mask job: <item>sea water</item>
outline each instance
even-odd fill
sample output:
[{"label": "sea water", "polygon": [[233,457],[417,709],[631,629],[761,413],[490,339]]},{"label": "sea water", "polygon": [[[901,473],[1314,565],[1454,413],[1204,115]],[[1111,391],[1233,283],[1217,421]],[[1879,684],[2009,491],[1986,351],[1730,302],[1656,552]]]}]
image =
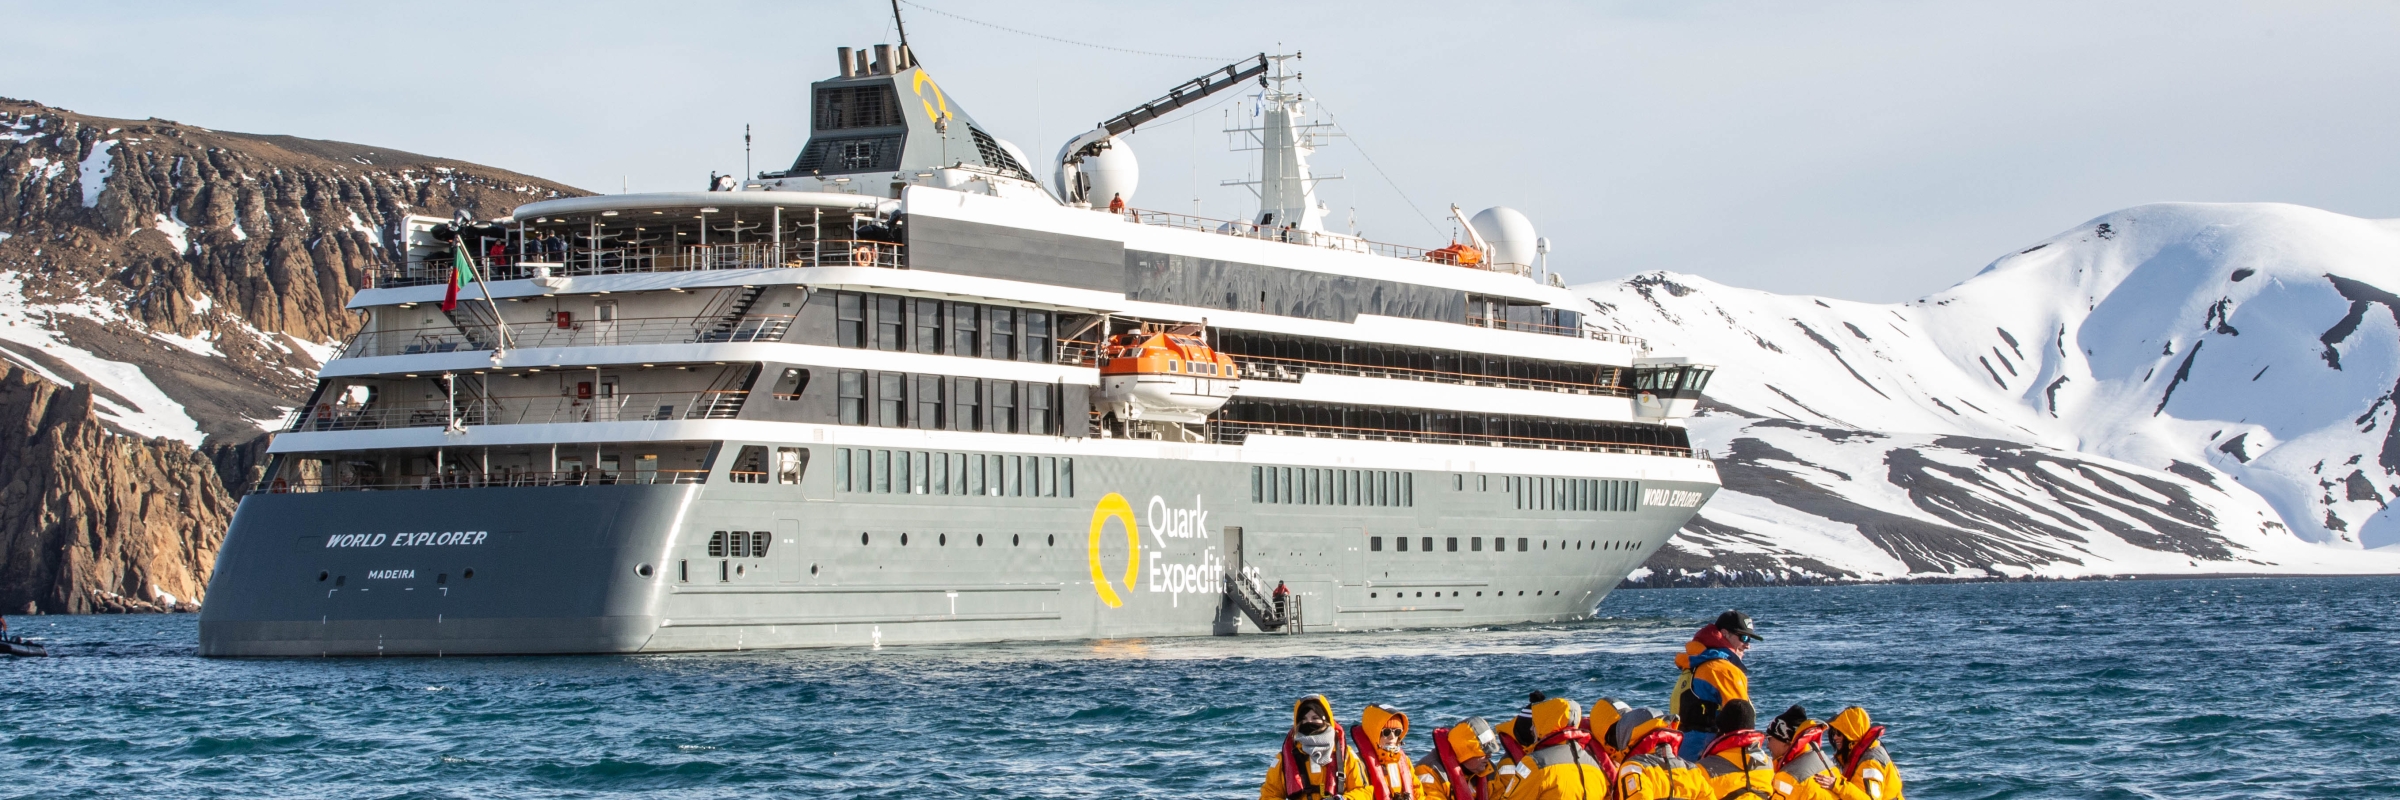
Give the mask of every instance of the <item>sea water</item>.
[{"label": "sea water", "polygon": [[1430,730],[1469,715],[1506,719],[1531,692],[1663,706],[1675,675],[1670,659],[1697,626],[1729,606],[1750,612],[1767,638],[1748,658],[1762,719],[1797,702],[1822,719],[1852,703],[1881,721],[1912,798],[2067,797],[2400,797],[2400,578],[2220,580],[1617,591],[1590,622],[1441,631],[1406,630],[1283,636],[605,657],[210,660],[196,658],[194,616],[11,617],[12,629],[46,639],[55,658],[0,660],[0,797],[252,797],[1254,797],[1299,695],[1325,692],[1346,720],[1368,701],[1397,705],[1412,717],[1411,754],[1423,753]]}]

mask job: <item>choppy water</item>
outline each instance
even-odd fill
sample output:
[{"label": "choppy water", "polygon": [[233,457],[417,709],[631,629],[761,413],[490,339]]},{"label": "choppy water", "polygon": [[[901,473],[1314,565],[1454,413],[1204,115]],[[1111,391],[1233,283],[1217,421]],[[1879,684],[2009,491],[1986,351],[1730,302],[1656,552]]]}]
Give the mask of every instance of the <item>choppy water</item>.
[{"label": "choppy water", "polygon": [[58,658],[0,661],[0,797],[571,797],[596,795],[922,797],[1253,796],[1298,694],[1328,692],[1348,718],[1366,701],[1407,708],[1423,732],[1468,714],[1509,715],[1529,689],[1662,705],[1674,675],[1668,660],[1696,625],[1729,605],[1752,611],[1769,639],[1750,658],[1763,717],[1797,701],[1826,713],[1855,702],[1874,710],[1916,797],[2355,797],[2399,795],[2400,578],[1633,591],[1612,594],[1595,623],[1483,630],[628,657],[221,661],[195,658],[193,616],[12,618],[18,631],[47,638]]}]

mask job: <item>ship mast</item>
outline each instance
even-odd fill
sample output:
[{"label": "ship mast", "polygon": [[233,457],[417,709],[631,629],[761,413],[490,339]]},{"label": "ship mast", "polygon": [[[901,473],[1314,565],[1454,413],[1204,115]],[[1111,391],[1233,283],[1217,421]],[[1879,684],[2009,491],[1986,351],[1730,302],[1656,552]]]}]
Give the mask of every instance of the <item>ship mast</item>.
[{"label": "ship mast", "polygon": [[1274,68],[1261,80],[1268,85],[1258,96],[1257,126],[1230,128],[1226,132],[1245,134],[1248,142],[1234,147],[1235,152],[1259,151],[1261,165],[1256,180],[1223,181],[1221,185],[1249,186],[1260,201],[1259,212],[1251,221],[1269,229],[1288,226],[1301,231],[1324,232],[1325,206],[1317,197],[1316,188],[1320,181],[1338,179],[1342,176],[1313,176],[1308,161],[1320,137],[1337,135],[1326,122],[1305,122],[1307,97],[1287,86],[1301,79],[1301,74],[1287,70],[1288,62],[1302,58],[1300,53],[1266,56]]}]

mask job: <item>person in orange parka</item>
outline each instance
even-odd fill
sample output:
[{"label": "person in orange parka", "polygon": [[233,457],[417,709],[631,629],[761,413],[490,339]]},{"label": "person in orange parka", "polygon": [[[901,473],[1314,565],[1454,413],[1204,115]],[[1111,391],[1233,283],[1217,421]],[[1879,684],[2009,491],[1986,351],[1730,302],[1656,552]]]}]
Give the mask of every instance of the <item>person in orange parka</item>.
[{"label": "person in orange parka", "polygon": [[1508,800],[1606,800],[1610,795],[1613,778],[1604,771],[1584,742],[1589,737],[1581,727],[1581,709],[1571,699],[1555,698],[1536,703],[1530,711],[1537,742],[1527,759],[1533,770],[1513,788]]},{"label": "person in orange parka", "polygon": [[1412,760],[1404,753],[1403,746],[1409,730],[1409,720],[1405,714],[1394,708],[1381,704],[1370,704],[1362,711],[1361,722],[1352,729],[1353,743],[1361,755],[1373,793],[1374,800],[1415,800],[1417,793],[1417,785]]},{"label": "person in orange parka", "polygon": [[1768,800],[1772,791],[1775,768],[1774,759],[1764,745],[1765,735],[1756,730],[1755,709],[1748,700],[1735,700],[1725,703],[1719,714],[1716,736],[1707,747],[1698,763],[1721,800]]},{"label": "person in orange parka", "polygon": [[1260,789],[1260,800],[1321,800],[1337,797],[1347,800],[1373,800],[1373,791],[1361,761],[1349,746],[1334,716],[1330,701],[1322,695],[1312,695],[1295,702],[1293,714],[1294,723]]},{"label": "person in orange parka", "polygon": [[1901,775],[1882,743],[1884,726],[1873,724],[1864,708],[1851,706],[1838,713],[1830,723],[1827,737],[1834,757],[1842,768],[1845,779],[1859,787],[1872,800],[1904,800],[1904,790]]},{"label": "person in orange parka", "polygon": [[1750,700],[1746,667],[1743,660],[1750,642],[1760,640],[1749,616],[1737,610],[1727,610],[1712,623],[1699,629],[1674,661],[1681,674],[1671,696],[1669,710],[1686,722],[1686,738],[1680,754],[1687,760],[1696,760],[1715,732],[1715,720],[1722,704],[1734,700]]},{"label": "person in orange parka", "polygon": [[1494,729],[1482,717],[1471,717],[1453,726],[1434,730],[1432,737],[1433,748],[1415,764],[1419,800],[1495,800],[1493,777],[1497,771],[1491,754],[1504,750]]}]

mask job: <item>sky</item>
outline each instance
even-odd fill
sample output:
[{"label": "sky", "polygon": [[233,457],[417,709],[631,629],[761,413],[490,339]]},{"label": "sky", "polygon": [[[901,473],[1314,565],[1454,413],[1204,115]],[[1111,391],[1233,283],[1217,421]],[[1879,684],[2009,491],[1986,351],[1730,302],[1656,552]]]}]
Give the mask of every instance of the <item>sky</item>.
[{"label": "sky", "polygon": [[[1124,3],[1019,0],[903,2],[908,38],[932,76],[985,127],[1046,162],[1064,140],[1239,56],[1298,51],[1304,87],[1339,126],[1315,157],[1332,224],[1383,241],[1434,247],[1454,235],[1448,208],[1516,207],[1554,244],[1549,266],[1575,284],[1664,269],[1763,290],[1883,302],[1913,299],[1959,282],[1993,259],[2107,212],[2152,201],[2290,202],[2368,218],[2400,218],[2400,4],[2384,2],[1825,2]],[[467,6],[309,3],[0,2],[11,36],[0,52],[0,94],[108,117],[162,117],[209,128],[349,141],[489,164],[600,192],[701,189],[711,171],[742,172],[744,125],[754,131],[751,171],[787,166],[807,137],[806,84],[834,73],[833,48],[894,42],[889,2],[490,3]],[[1232,153],[1224,130],[1239,99],[1154,123],[1128,136],[1143,168],[1133,205],[1224,218],[1254,213],[1248,189],[1219,184],[1255,173],[1255,154]]]}]

